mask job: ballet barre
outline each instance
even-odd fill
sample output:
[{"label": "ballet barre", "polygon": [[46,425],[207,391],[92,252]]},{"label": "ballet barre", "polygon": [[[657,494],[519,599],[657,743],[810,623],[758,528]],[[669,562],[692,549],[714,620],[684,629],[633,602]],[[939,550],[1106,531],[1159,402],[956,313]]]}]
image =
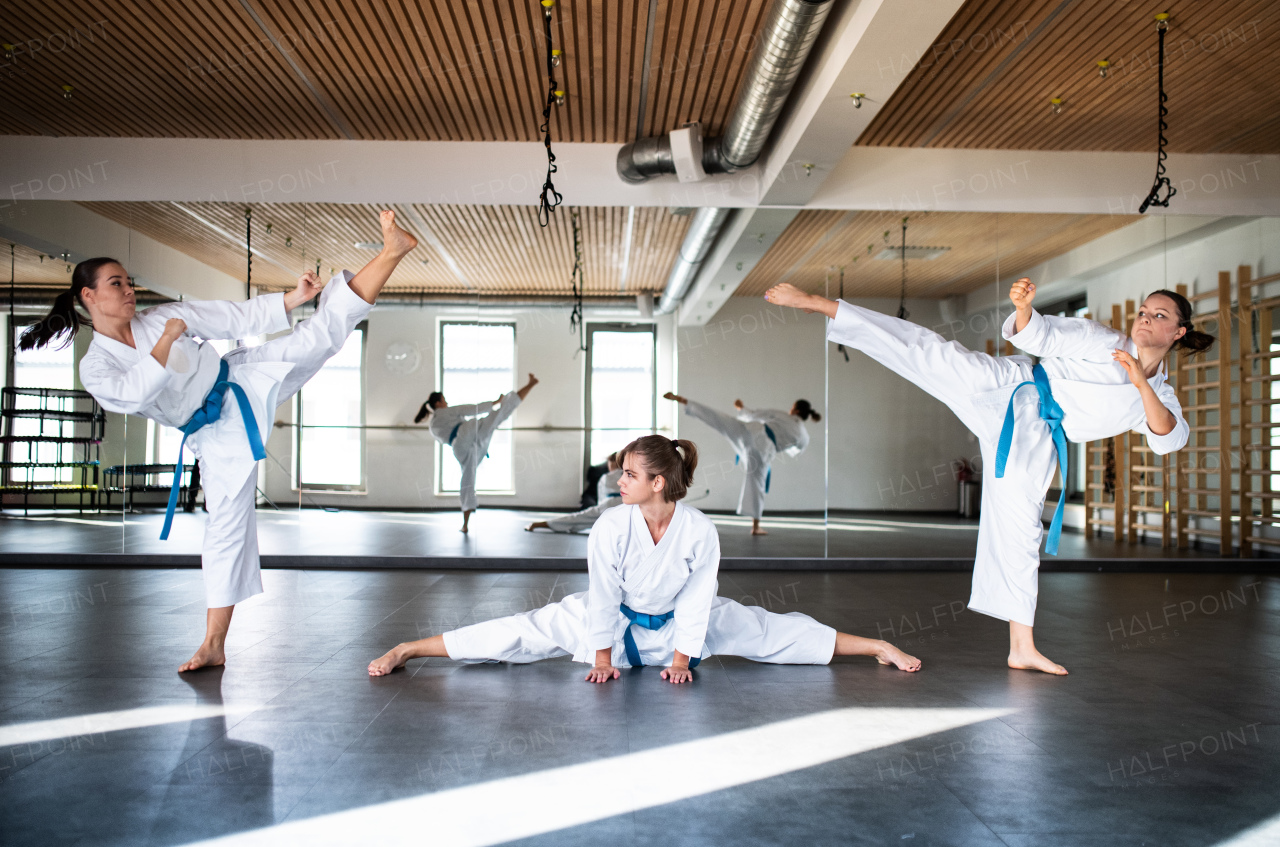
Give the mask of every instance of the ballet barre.
[{"label": "ballet barre", "polygon": [[[429,429],[421,424],[377,425],[308,425],[289,422],[275,421],[274,428],[335,429],[379,430],[408,430],[429,433]],[[542,426],[516,426],[501,428],[505,431],[532,431],[543,432],[572,431],[576,432],[593,431],[605,432],[610,431],[635,432],[647,429],[642,427],[597,427],[544,425]],[[652,433],[672,431],[670,427],[647,428]]]}]

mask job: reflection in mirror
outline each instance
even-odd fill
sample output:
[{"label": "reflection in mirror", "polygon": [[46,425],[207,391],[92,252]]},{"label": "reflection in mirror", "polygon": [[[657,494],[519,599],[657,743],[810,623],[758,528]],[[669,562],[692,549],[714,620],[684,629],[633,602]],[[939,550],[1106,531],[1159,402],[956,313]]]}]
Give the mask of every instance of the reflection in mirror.
[{"label": "reflection in mirror", "polygon": [[711,514],[719,529],[723,557],[815,558],[825,556],[825,433],[823,423],[825,333],[824,318],[772,305],[757,296],[731,296],[706,326],[680,327],[677,335],[678,369],[678,433],[698,444],[699,460],[692,505]]}]

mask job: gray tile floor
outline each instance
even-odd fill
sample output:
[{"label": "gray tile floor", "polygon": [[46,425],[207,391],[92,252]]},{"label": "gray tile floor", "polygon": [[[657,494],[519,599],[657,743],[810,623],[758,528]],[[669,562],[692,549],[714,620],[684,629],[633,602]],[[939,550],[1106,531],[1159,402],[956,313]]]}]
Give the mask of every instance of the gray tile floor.
[{"label": "gray tile floor", "polygon": [[[473,517],[470,535],[459,533],[460,517],[456,511],[425,512],[286,510],[261,509],[257,514],[261,552],[265,556],[342,556],[378,565],[376,559],[435,557],[517,558],[524,557],[568,557],[585,559],[587,536],[523,531],[526,524],[557,513],[482,508]],[[766,537],[751,537],[749,519],[714,513],[724,557],[972,558],[976,547],[978,522],[936,513],[867,512],[838,515],[825,524],[822,517],[765,516]],[[131,514],[9,511],[0,514],[0,560],[8,553],[44,553],[127,554],[137,556],[199,556],[205,515],[178,513],[169,541],[158,540],[163,514],[155,510]],[[1116,544],[1109,540],[1087,540],[1081,533],[1065,532],[1058,559],[1163,558],[1213,558],[1218,554],[1210,550],[1162,549],[1156,544]]]},{"label": "gray tile floor", "polygon": [[[1058,679],[1004,668],[1005,625],[963,610],[968,575],[806,572],[721,573],[721,594],[780,612],[803,611],[853,634],[886,637],[923,658],[923,671],[911,676],[859,659],[818,667],[767,666],[731,658],[707,659],[691,686],[672,688],[647,668],[600,687],[581,682],[583,668],[563,659],[522,666],[419,661],[385,679],[368,679],[365,664],[396,641],[534,607],[586,586],[582,573],[267,570],[266,592],[236,610],[226,669],[181,676],[174,671],[202,634],[201,576],[194,570],[7,570],[0,572],[0,837],[5,845],[180,844],[217,836],[262,843],[481,843],[483,831],[538,844],[1036,845],[1219,845],[1254,827],[1272,827],[1250,844],[1280,844],[1280,578],[1248,575],[1043,574],[1037,636],[1043,649],[1073,672]],[[723,760],[695,753],[736,731],[751,739]],[[518,804],[555,777],[578,789],[531,807]],[[639,804],[585,824],[581,814],[615,796]],[[742,784],[709,792],[700,772],[719,766]],[[839,733],[804,731],[838,709]],[[654,750],[663,766],[617,772]],[[644,800],[654,784],[669,792],[660,802]],[[786,764],[793,753],[816,757],[814,763]],[[940,709],[960,718],[938,730]],[[860,752],[841,753],[849,735]]]}]

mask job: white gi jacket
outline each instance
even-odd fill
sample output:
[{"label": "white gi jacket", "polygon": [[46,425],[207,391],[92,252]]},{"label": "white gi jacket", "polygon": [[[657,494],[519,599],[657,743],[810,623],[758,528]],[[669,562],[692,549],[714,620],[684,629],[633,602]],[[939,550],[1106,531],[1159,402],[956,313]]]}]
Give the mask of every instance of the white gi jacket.
[{"label": "white gi jacket", "polygon": [[595,650],[610,648],[620,641],[630,621],[618,610],[623,602],[636,612],[658,614],[674,610],[674,649],[696,659],[710,654],[705,648],[709,615],[716,596],[720,547],[715,526],[702,512],[678,502],[670,524],[658,545],[654,544],[640,507],[628,504],[608,510],[597,520],[589,536],[588,558],[589,586],[587,594],[588,619],[586,637],[576,661],[591,661]]},{"label": "white gi jacket", "polygon": [[[185,424],[203,402],[218,376],[221,359],[214,347],[202,341],[242,338],[287,330],[291,325],[282,293],[272,293],[241,302],[195,301],[164,304],[137,312],[130,323],[136,347],[131,347],[97,332],[79,365],[80,381],[105,410],[137,415],[177,428]],[[235,398],[227,397],[220,420],[190,436],[188,444],[211,472],[202,478],[207,500],[220,496],[233,497],[256,467]],[[285,361],[231,364],[228,377],[245,389],[265,443],[274,422],[278,385],[295,365]],[[150,354],[170,318],[179,318],[187,323],[187,333],[173,343],[164,367]]]},{"label": "white gi jacket", "polygon": [[777,451],[794,458],[800,455],[809,445],[809,435],[802,419],[787,412],[775,409],[754,410],[745,407],[736,414],[738,420],[746,422],[757,422],[767,425],[773,433],[777,443]]},{"label": "white gi jacket", "polygon": [[1172,412],[1177,421],[1173,430],[1163,435],[1153,434],[1148,424],[1140,393],[1134,388],[1125,369],[1111,357],[1117,347],[1137,356],[1136,344],[1123,333],[1088,319],[1045,316],[1033,310],[1030,321],[1021,332],[1014,333],[1016,314],[1010,315],[1003,325],[1002,335],[1018,348],[1038,357],[1048,377],[1054,398],[1063,410],[1063,429],[1069,441],[1084,442],[1110,437],[1131,430],[1142,433],[1154,452],[1162,455],[1176,451],[1187,443],[1189,430],[1174,388],[1168,384],[1164,366],[1148,381],[1162,404]]}]

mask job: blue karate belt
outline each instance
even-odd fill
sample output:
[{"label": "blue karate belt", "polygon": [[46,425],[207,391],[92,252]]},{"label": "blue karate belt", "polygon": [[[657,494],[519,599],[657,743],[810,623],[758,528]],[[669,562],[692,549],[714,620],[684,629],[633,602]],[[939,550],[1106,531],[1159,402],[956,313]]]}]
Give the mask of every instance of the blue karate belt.
[{"label": "blue karate belt", "polygon": [[621,497],[621,492],[610,492],[606,495],[606,499],[611,498],[617,497]]},{"label": "blue karate belt", "polygon": [[[447,443],[448,447],[452,445],[459,431],[462,422],[458,422],[451,432]],[[489,458],[489,453],[486,453],[486,458]]]},{"label": "blue karate belt", "polygon": [[[764,429],[767,436],[774,445],[775,449],[778,447],[775,435],[772,430],[768,425],[764,425]],[[765,493],[769,492],[771,481],[771,464],[767,470],[766,476]],[[735,455],[735,466],[739,463],[740,456]]]},{"label": "blue karate belt", "polygon": [[[1040,364],[1036,364],[1033,369],[1034,381],[1025,381],[1015,386],[1014,393],[1026,386],[1033,386],[1037,389],[1040,399],[1039,415],[1049,428],[1057,452],[1062,480],[1062,489],[1046,541],[1045,551],[1050,555],[1057,555],[1064,513],[1066,485],[1068,474],[1068,454],[1067,441],[1062,425],[1064,412],[1052,395],[1047,375]],[[1012,440],[1014,425],[1014,397],[1011,396],[998,443],[996,459],[995,478],[1003,478]]]},{"label": "blue karate belt", "polygon": [[184,435],[181,442],[160,540],[166,540],[170,531],[179,493],[183,467],[183,451],[188,436],[205,426],[220,420],[225,394],[229,388],[235,395],[244,423],[250,447],[255,460],[264,459],[266,454],[254,413],[243,388],[228,380],[229,366],[225,360],[220,363],[217,380],[201,405],[186,424],[179,428]]},{"label": "blue karate belt", "polygon": [[[631,667],[639,667],[643,666],[637,645],[631,632],[631,627],[637,625],[649,630],[655,631],[661,629],[666,623],[674,618],[674,610],[658,615],[654,615],[636,612],[625,604],[620,604],[620,611],[630,622],[624,633],[624,647]],[[689,657],[689,668],[694,668],[700,663],[700,657]]]}]

